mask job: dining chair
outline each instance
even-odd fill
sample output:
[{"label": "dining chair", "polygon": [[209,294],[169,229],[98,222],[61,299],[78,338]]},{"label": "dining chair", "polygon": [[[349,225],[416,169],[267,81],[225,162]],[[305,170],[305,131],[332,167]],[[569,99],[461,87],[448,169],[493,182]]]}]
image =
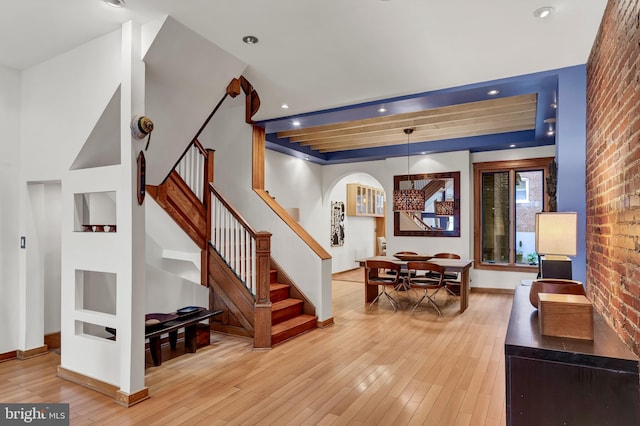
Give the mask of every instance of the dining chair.
[{"label": "dining chair", "polygon": [[[409,287],[413,289],[420,289],[424,290],[424,294],[414,306],[411,312],[412,315],[425,298],[436,310],[440,317],[441,311],[439,307],[435,302],[433,298],[444,285],[444,267],[427,261],[410,261],[406,264],[410,275],[407,280]],[[430,289],[434,291],[429,294]]]},{"label": "dining chair", "polygon": [[[400,275],[400,279],[396,289],[399,290],[408,290],[408,286],[406,282],[406,277],[408,276],[408,272],[403,268],[401,268]],[[401,251],[394,254],[394,258],[397,255],[418,255],[418,253],[411,251]],[[386,272],[391,275],[395,274],[395,272],[391,271]]]},{"label": "dining chair", "polygon": [[[385,295],[394,309],[394,312],[397,311],[397,302],[387,291],[387,286],[395,290],[398,286],[402,278],[400,274],[401,265],[390,261],[378,260],[367,260],[365,264],[365,284],[378,287],[378,293],[374,300],[370,303],[369,308],[383,295]],[[387,270],[395,273],[393,275],[385,274]]]},{"label": "dining chair", "polygon": [[[444,272],[445,287],[446,291],[451,295],[456,296],[460,296],[460,280],[459,273],[451,272]],[[452,259],[459,259],[461,258],[458,254],[450,253],[438,253],[433,256],[433,258]]]}]

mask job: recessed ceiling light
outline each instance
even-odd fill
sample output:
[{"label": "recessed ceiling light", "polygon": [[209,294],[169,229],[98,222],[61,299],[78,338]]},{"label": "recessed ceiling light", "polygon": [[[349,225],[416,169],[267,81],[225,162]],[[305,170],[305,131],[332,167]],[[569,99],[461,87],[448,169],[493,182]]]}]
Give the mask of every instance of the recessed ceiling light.
[{"label": "recessed ceiling light", "polygon": [[380,107],[378,110],[379,113],[383,113],[387,111],[388,110],[384,107]]},{"label": "recessed ceiling light", "polygon": [[125,1],[123,0],[103,0],[106,4],[112,7],[119,8],[121,8],[125,6]]},{"label": "recessed ceiling light", "polygon": [[257,44],[259,40],[256,36],[249,35],[242,37],[243,42],[247,44]]},{"label": "recessed ceiling light", "polygon": [[554,8],[550,6],[545,6],[535,10],[533,13],[534,16],[538,18],[545,18],[547,17],[554,12]]},{"label": "recessed ceiling light", "polygon": [[551,118],[545,119],[544,122],[547,126],[547,130],[546,135],[550,137],[551,136],[555,135],[555,130],[556,118]]},{"label": "recessed ceiling light", "polygon": [[281,108],[284,109],[288,109],[289,107],[289,105],[285,103],[283,103],[282,105],[281,103]]},{"label": "recessed ceiling light", "polygon": [[295,126],[300,126],[301,123],[300,122],[296,120],[295,122],[294,120],[292,124]]},{"label": "recessed ceiling light", "polygon": [[516,146],[516,144],[510,144],[509,147],[511,148],[515,148]]},{"label": "recessed ceiling light", "polygon": [[487,95],[494,96],[500,93],[500,91],[496,89],[492,89],[487,92]]}]

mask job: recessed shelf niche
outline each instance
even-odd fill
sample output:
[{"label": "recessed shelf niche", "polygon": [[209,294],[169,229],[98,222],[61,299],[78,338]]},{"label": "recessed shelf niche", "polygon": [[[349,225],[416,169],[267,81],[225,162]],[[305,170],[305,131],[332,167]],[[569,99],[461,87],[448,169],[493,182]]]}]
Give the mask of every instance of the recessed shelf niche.
[{"label": "recessed shelf niche", "polygon": [[75,334],[78,336],[88,336],[96,338],[103,339],[109,341],[115,341],[116,339],[115,329],[111,329],[114,333],[109,332],[104,326],[99,325],[87,322],[76,320],[75,323]]},{"label": "recessed shelf niche", "polygon": [[74,194],[74,232],[116,232],[116,191],[106,191],[104,192],[80,193]]},{"label": "recessed shelf niche", "polygon": [[81,270],[76,270],[75,276],[76,280],[76,298],[75,296],[76,304],[75,309],[97,312],[112,315],[116,315],[117,277],[115,273]]}]

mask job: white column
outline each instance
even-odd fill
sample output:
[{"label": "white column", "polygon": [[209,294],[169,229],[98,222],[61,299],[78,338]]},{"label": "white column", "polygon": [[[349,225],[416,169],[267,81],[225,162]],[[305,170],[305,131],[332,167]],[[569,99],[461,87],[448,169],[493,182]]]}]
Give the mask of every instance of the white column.
[{"label": "white column", "polygon": [[117,193],[118,232],[124,236],[119,253],[113,253],[122,258],[122,267],[118,277],[117,308],[118,340],[120,347],[120,391],[128,394],[132,394],[144,388],[144,364],[145,360],[144,343],[145,285],[145,225],[144,208],[137,203],[137,157],[140,151],[144,149],[145,142],[132,138],[129,125],[133,115],[144,112],[145,69],[141,57],[141,31],[140,26],[131,22],[123,24],[122,37],[121,118],[120,122],[121,140],[121,179]]}]

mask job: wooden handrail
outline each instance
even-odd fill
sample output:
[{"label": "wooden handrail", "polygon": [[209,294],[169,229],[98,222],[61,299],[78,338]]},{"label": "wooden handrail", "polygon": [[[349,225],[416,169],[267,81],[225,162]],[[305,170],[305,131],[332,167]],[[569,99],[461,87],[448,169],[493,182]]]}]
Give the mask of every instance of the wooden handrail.
[{"label": "wooden handrail", "polygon": [[253,174],[252,183],[253,189],[260,197],[298,236],[321,260],[331,259],[331,255],[278,203],[264,190],[264,171],[266,144],[265,132],[264,128],[253,125]]},{"label": "wooden handrail", "polygon": [[294,219],[291,216],[291,215],[264,190],[254,189],[254,190],[263,200],[299,237],[321,260],[331,259],[331,255]]},{"label": "wooden handrail", "polygon": [[[194,145],[195,145],[202,155],[206,157],[207,155],[207,150],[202,146],[198,140],[199,139],[194,139],[192,143]],[[186,150],[184,154],[183,152],[183,156],[186,152]]]},{"label": "wooden handrail", "polygon": [[[207,150],[199,143],[198,138],[228,96],[235,98],[240,92],[240,88],[243,87],[243,81],[247,81],[242,76],[240,79],[234,78],[229,84],[226,89],[226,92],[216,105],[197,132],[182,154],[178,159],[165,178],[162,182],[163,183],[167,180],[173,170],[175,170],[177,166],[194,144],[205,158],[207,158]],[[247,80],[248,87],[253,88]]]}]

